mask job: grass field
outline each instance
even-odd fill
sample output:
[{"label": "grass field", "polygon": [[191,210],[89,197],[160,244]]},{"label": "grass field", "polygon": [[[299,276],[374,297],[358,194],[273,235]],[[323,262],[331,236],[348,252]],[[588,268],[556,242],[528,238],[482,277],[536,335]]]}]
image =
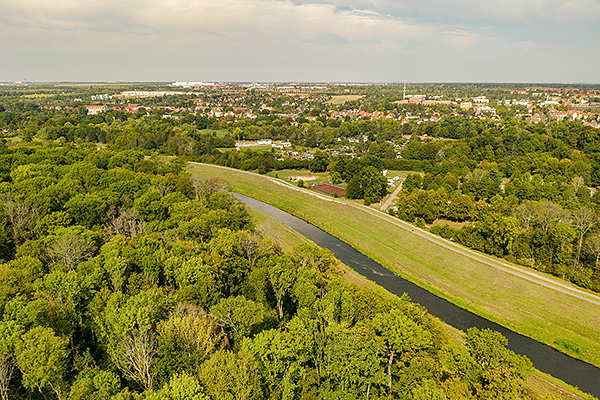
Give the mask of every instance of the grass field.
[{"label": "grass field", "polygon": [[389,188],[392,190],[400,183],[404,181],[409,174],[417,174],[424,175],[424,173],[420,172],[408,171],[392,170],[388,170],[388,174],[384,178],[389,179],[396,177],[397,177],[401,178],[397,181],[396,181],[394,186]]},{"label": "grass field", "polygon": [[30,94],[24,95],[21,97],[28,98],[38,98],[51,97],[56,95],[57,94],[49,93],[37,93],[33,94]]},{"label": "grass field", "polygon": [[[328,231],[400,275],[457,304],[487,318],[551,346],[559,348],[554,342],[562,338],[575,343],[583,350],[579,353],[573,353],[561,347],[560,350],[596,365],[600,365],[600,306],[585,301],[520,278],[483,263],[471,259],[415,235],[369,213],[338,202],[326,201],[302,192],[291,190],[262,176],[245,174],[241,171],[219,168],[214,166],[192,165],[190,171],[200,177],[218,176],[228,180],[236,191],[267,202],[296,215]],[[547,276],[548,279],[568,285],[563,281]]]},{"label": "grass field", "polygon": [[[321,182],[329,182],[329,173],[314,173],[307,170],[279,170],[277,171],[272,171],[266,174],[267,176],[274,177],[287,181],[289,181],[291,177],[307,177],[306,183],[310,185],[314,183]],[[317,178],[315,179],[309,179],[311,178]]]},{"label": "grass field", "polygon": [[245,151],[250,150],[258,152],[271,152],[273,148],[272,146],[268,145],[252,145],[250,146],[245,146],[240,148],[240,151]]},{"label": "grass field", "polygon": [[406,179],[407,176],[411,174],[417,174],[424,175],[424,173],[422,172],[409,171],[393,170],[388,170],[388,174],[387,174],[386,178],[390,178],[398,176],[402,180]]},{"label": "grass field", "polygon": [[365,97],[361,95],[335,95],[337,96],[332,96],[332,98],[326,102],[327,104],[340,105],[345,103],[349,101],[354,101],[359,99],[363,97]]},{"label": "grass field", "polygon": [[[270,217],[249,207],[249,211],[255,223],[257,231],[261,233],[264,238],[272,238],[275,243],[279,245],[284,252],[291,252],[297,244],[305,242],[312,243],[312,242],[287,226]],[[535,370],[527,377],[525,385],[543,396],[556,396],[557,399],[566,400],[586,399],[591,398],[581,392],[559,380]],[[339,272],[346,283],[352,285],[365,286],[375,291],[392,296],[391,294],[372,282],[363,277],[341,263],[339,265]],[[457,345],[463,343],[463,334],[454,328],[440,321],[439,321],[446,331],[450,340]]]}]

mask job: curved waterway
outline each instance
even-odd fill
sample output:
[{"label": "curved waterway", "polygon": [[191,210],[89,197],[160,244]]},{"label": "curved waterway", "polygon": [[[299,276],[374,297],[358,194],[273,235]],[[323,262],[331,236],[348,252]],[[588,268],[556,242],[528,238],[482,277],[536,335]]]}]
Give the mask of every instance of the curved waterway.
[{"label": "curved waterway", "polygon": [[358,273],[381,286],[390,292],[399,296],[406,292],[413,301],[425,307],[430,313],[456,328],[465,331],[471,327],[492,329],[501,333],[508,339],[508,347],[516,353],[526,355],[533,363],[536,368],[600,398],[600,369],[592,365],[571,357],[550,347],[479,316],[435,295],[420,287],[398,276],[378,263],[357,251],[350,245],[297,217],[261,201],[236,193],[236,197],[248,206],[261,212],[281,222],[319,245],[332,251],[338,259]]}]

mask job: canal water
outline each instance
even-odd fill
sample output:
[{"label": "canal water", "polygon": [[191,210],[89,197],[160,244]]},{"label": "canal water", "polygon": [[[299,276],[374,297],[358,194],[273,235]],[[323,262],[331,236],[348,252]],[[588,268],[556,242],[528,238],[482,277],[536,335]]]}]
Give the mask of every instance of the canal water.
[{"label": "canal water", "polygon": [[268,204],[244,195],[235,193],[236,197],[248,206],[261,212],[281,222],[314,242],[321,247],[331,250],[338,259],[358,273],[398,296],[407,293],[413,301],[425,307],[430,313],[456,328],[465,331],[471,327],[492,329],[501,333],[508,339],[508,347],[516,353],[527,356],[536,368],[600,398],[600,369],[592,365],[571,357],[550,347],[479,316],[435,295],[416,285],[398,276],[378,263],[359,252],[348,244],[299,218]]}]

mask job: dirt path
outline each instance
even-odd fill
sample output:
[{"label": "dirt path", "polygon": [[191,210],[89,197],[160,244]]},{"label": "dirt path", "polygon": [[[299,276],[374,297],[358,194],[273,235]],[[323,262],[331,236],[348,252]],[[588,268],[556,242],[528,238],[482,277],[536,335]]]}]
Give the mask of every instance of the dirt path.
[{"label": "dirt path", "polygon": [[554,290],[596,305],[600,305],[600,296],[581,289],[569,283],[528,268],[509,263],[464,247],[453,242],[432,234],[425,230],[421,229],[401,220],[391,216],[386,213],[367,206],[355,204],[341,200],[321,195],[309,190],[297,187],[279,179],[264,176],[249,172],[221,166],[193,162],[189,164],[231,170],[240,173],[262,177],[282,186],[314,196],[326,201],[331,201],[361,210],[386,221],[410,233],[476,261],[480,262],[509,274],[534,283],[549,289]]}]

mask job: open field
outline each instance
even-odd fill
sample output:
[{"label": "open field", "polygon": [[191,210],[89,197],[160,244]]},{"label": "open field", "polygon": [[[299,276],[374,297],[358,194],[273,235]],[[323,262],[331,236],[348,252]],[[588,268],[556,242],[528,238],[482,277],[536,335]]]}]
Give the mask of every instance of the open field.
[{"label": "open field", "polygon": [[297,179],[294,181],[293,178],[297,178],[301,179],[305,180],[309,184],[313,184],[317,182],[329,182],[328,173],[314,173],[308,170],[280,170],[276,171],[271,171],[265,175],[272,177],[276,177],[289,182],[293,182],[297,182]]},{"label": "open field", "polygon": [[406,179],[406,177],[410,174],[415,174],[424,175],[424,173],[422,172],[411,171],[393,170],[388,170],[388,174],[387,174],[386,178],[392,178],[397,176],[398,177],[402,180]]},{"label": "open field", "polygon": [[35,94],[26,94],[21,97],[33,99],[39,98],[50,97],[55,96],[55,94],[49,93],[37,93]]},{"label": "open field", "polygon": [[387,175],[384,177],[387,179],[391,179],[395,177],[399,177],[399,180],[395,181],[395,185],[392,187],[390,186],[392,189],[397,187],[397,185],[403,182],[409,174],[417,174],[424,175],[424,173],[420,172],[410,171],[392,170],[388,170]]},{"label": "open field", "polygon": [[[286,252],[291,252],[297,244],[304,242],[312,243],[310,240],[291,229],[284,224],[262,213],[251,208],[247,208],[252,216],[256,226],[257,231],[261,233],[265,238],[269,237]],[[534,370],[526,379],[526,386],[533,389],[538,393],[545,396],[552,395],[561,400],[589,399],[590,397],[563,382],[541,372]],[[341,263],[339,265],[339,271],[346,284],[367,287],[375,291],[392,296],[394,296],[383,289],[376,284],[363,277]],[[439,320],[440,325],[446,330],[451,341],[456,344],[463,343],[463,333]]]},{"label": "open field", "polygon": [[252,146],[247,146],[241,147],[239,151],[245,151],[250,150],[258,152],[271,152],[273,148],[269,145],[250,145]]},{"label": "open field", "polygon": [[335,95],[337,96],[332,96],[332,98],[326,102],[327,104],[340,105],[345,103],[349,101],[355,101],[365,96],[361,95]]},{"label": "open field", "polygon": [[[579,354],[570,352],[571,355],[600,366],[600,302],[598,297],[559,279],[482,255],[430,235],[399,220],[365,207],[350,205],[342,201],[288,188],[282,181],[277,182],[264,176],[213,166],[192,164],[189,170],[197,176],[219,176],[230,181],[236,191],[267,202],[296,215],[320,227],[352,245],[362,252],[396,273],[461,306],[487,318],[553,347],[558,347],[554,341],[561,339],[572,341],[584,350]],[[569,352],[563,347],[558,350]]]}]

